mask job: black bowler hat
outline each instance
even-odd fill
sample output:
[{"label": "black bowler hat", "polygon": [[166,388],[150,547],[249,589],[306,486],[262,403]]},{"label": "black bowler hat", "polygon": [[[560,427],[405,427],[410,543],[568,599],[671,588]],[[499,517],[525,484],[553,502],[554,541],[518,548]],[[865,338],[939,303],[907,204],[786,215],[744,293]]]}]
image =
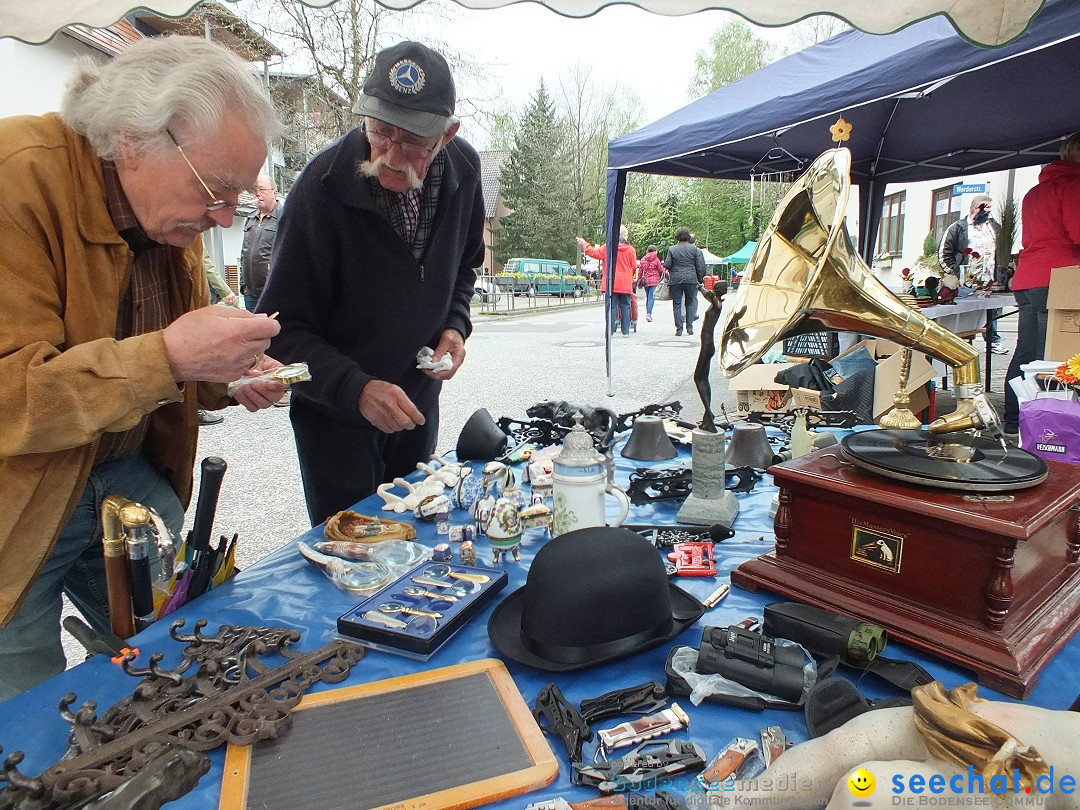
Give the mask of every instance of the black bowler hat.
[{"label": "black bowler hat", "polygon": [[669,582],[661,556],[649,542],[634,532],[623,528],[593,527],[571,531],[548,542],[536,555],[529,570],[525,586],[512,593],[497,606],[489,619],[488,632],[494,647],[506,657],[544,671],[572,671],[615,660],[663,643],[677,636],[703,615],[705,608],[697,599]]},{"label": "black bowler hat", "polygon": [[417,42],[405,41],[380,51],[375,58],[373,69],[366,79],[362,91],[352,110],[355,114],[369,116],[422,137],[433,137],[444,133],[455,110],[456,94],[454,82],[448,63],[441,54]]}]

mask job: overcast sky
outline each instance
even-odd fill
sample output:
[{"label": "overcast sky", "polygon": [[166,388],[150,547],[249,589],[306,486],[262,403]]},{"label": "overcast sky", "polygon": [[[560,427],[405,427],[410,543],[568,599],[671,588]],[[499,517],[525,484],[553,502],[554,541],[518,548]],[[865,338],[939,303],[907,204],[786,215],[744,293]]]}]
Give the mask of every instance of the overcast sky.
[{"label": "overcast sky", "polygon": [[[680,17],[657,15],[626,5],[610,6],[587,18],[567,18],[534,3],[525,2],[502,8],[470,10],[454,5],[450,13],[452,19],[438,24],[437,37],[492,68],[477,88],[459,87],[459,95],[471,92],[503,100],[521,112],[543,79],[551,92],[574,64],[584,65],[600,87],[618,87],[634,92],[641,101],[641,125],[651,122],[689,103],[686,91],[692,76],[695,53],[707,46],[709,37],[733,16],[724,11],[708,11]],[[485,134],[465,122],[462,134],[482,147]],[[776,42],[784,37],[783,29],[757,28],[763,37]]]}]

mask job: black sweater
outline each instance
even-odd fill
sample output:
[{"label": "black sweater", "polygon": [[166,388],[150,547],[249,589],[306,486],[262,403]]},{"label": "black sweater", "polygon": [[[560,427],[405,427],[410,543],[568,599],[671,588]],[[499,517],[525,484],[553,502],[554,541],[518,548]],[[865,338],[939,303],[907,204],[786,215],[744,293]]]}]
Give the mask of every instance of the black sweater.
[{"label": "black sweater", "polygon": [[441,383],[415,369],[417,351],[424,346],[435,348],[444,328],[454,328],[467,338],[472,330],[469,305],[475,290],[475,267],[482,266],[484,214],[479,156],[467,142],[454,137],[445,148],[446,160],[437,209],[422,261],[415,260],[410,249],[382,215],[366,181],[356,168],[369,154],[368,142],[357,128],[316,155],[300,175],[287,197],[272,259],[270,278],[258,305],[259,312],[280,312],[281,333],[273,340],[269,354],[284,363],[307,362],[313,379],[295,387],[294,394],[328,415],[352,424],[367,424],[358,407],[361,390],[372,378],[398,384],[426,417],[436,412]]}]

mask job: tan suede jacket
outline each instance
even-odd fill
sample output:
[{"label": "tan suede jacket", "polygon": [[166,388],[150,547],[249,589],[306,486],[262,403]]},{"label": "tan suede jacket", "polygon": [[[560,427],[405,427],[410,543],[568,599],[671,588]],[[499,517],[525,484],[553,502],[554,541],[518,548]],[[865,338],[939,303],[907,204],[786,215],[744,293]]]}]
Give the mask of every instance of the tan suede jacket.
[{"label": "tan suede jacket", "polygon": [[[127,245],[116,231],[107,210],[100,161],[88,142],[52,115],[0,119],[0,335],[0,626],[10,620],[85,488],[101,433],[130,429],[146,413],[154,414],[144,446],[152,462],[170,481],[186,508],[191,495],[200,395],[206,408],[226,405],[225,386],[177,385],[170,374],[161,331],[116,341],[117,310],[134,261]],[[173,318],[209,303],[203,272],[201,239],[189,248],[177,252],[183,270],[170,290]]]}]

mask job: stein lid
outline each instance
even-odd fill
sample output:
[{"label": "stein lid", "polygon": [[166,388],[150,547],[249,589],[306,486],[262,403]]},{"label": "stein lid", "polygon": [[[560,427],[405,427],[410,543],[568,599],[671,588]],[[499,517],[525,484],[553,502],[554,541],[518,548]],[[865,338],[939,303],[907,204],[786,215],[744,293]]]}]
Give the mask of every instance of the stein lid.
[{"label": "stein lid", "polygon": [[606,463],[605,457],[594,448],[592,437],[585,429],[582,424],[583,415],[577,411],[573,416],[575,424],[564,440],[561,452],[553,459],[554,463],[565,466],[582,467]]}]

